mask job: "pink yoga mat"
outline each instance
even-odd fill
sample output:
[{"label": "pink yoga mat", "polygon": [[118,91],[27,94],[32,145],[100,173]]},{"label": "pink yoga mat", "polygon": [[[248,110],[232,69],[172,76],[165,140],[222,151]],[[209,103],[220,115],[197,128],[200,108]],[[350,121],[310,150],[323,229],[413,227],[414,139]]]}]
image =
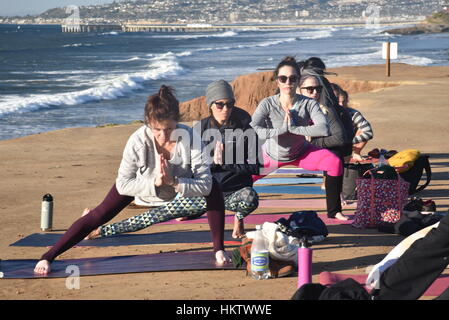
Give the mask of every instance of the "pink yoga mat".
[{"label": "pink yoga mat", "polygon": [[[361,284],[366,284],[367,274],[354,275],[333,273],[329,272],[321,272],[319,278],[320,276],[320,284],[327,286],[327,285],[331,285],[348,278],[352,278]],[[426,296],[438,296],[445,290],[449,287],[449,275],[440,275],[434,282],[427,290],[423,295]]]},{"label": "pink yoga mat", "polygon": [[[251,214],[244,218],[244,222],[247,224],[262,224],[265,222],[274,222],[281,218],[285,218],[288,219],[292,213],[286,213],[284,214]],[[181,221],[171,220],[158,225],[171,224],[200,223],[204,224],[208,224],[207,215],[201,217],[193,220],[189,220]],[[343,221],[329,218],[325,215],[318,215],[323,221],[326,225],[351,224],[353,220]],[[233,224],[234,220],[234,215],[225,215],[225,224]]]}]

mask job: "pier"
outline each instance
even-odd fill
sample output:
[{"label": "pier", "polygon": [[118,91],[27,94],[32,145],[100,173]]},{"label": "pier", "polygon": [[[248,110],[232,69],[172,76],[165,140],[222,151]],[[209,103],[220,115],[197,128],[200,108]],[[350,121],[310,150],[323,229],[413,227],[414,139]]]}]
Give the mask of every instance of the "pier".
[{"label": "pier", "polygon": [[[105,32],[112,31],[135,32],[207,32],[228,31],[233,30],[250,29],[252,28],[260,30],[279,29],[302,29],[315,28],[338,27],[356,27],[365,26],[365,23],[341,24],[331,24],[333,25],[322,24],[280,25],[223,25],[201,24],[150,24],[125,23],[121,24],[79,24],[69,25],[71,24],[61,25],[62,31],[71,33],[76,32]],[[416,20],[412,22],[380,23],[380,25],[397,25],[416,24]]]},{"label": "pier", "polygon": [[96,32],[120,31],[122,31],[122,26],[120,25],[98,24],[63,24],[62,26],[61,24],[62,32],[65,33],[75,33]]}]

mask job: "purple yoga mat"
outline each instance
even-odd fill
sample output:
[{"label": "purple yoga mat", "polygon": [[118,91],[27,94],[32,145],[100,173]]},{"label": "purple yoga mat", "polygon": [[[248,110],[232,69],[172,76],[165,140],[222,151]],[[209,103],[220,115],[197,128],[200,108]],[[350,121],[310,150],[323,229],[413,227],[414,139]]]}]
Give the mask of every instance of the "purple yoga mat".
[{"label": "purple yoga mat", "polygon": [[[341,274],[329,272],[322,272],[319,276],[320,280],[320,284],[327,286],[331,285],[348,278],[351,278],[364,285],[366,281],[368,275],[366,274],[351,275],[347,274]],[[443,274],[438,277],[434,282],[426,291],[423,296],[437,296],[441,294],[445,290],[449,287],[449,275]]]},{"label": "purple yoga mat", "polygon": [[35,275],[33,271],[38,260],[0,260],[0,271],[5,279],[55,278],[64,278],[74,275],[74,270],[79,270],[79,276],[84,276],[131,273],[150,272],[173,271],[202,270],[224,270],[237,269],[231,264],[227,264],[223,266],[216,266],[213,252],[181,252],[177,253],[165,253],[141,255],[121,256],[93,258],[58,260],[54,261],[51,266],[52,270],[47,276]]},{"label": "purple yoga mat", "polygon": [[[244,218],[244,224],[262,224],[265,222],[274,222],[281,218],[285,218],[288,219],[293,212],[292,213],[278,214],[251,214]],[[207,215],[198,218],[193,220],[179,221],[173,220],[162,223],[159,225],[166,224],[172,224],[195,223],[207,223]],[[339,220],[335,219],[331,219],[324,215],[318,215],[323,221],[326,225],[348,224],[352,223],[352,220],[344,221]],[[225,224],[233,224],[234,220],[234,215],[225,215]],[[352,217],[351,214],[347,216]]]}]

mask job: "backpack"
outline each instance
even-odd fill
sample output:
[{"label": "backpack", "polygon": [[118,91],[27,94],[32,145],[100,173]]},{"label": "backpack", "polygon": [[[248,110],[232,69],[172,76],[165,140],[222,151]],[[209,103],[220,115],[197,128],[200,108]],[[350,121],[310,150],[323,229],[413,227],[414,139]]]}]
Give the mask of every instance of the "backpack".
[{"label": "backpack", "polygon": [[[409,191],[407,192],[411,195],[421,191],[426,188],[429,184],[431,180],[431,169],[429,159],[429,155],[420,155],[411,168],[405,172],[400,173],[401,177],[406,181],[410,183]],[[425,169],[426,176],[426,182],[422,185],[418,187],[420,181],[424,171]]]}]

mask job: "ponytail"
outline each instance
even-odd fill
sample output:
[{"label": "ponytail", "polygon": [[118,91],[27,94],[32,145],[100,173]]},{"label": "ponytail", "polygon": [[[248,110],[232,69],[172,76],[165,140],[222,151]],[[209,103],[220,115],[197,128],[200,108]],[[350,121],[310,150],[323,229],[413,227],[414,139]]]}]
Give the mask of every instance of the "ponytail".
[{"label": "ponytail", "polygon": [[156,121],[173,120],[177,122],[181,120],[181,116],[179,108],[179,102],[176,98],[174,94],[175,90],[171,87],[164,85],[162,85],[157,93],[150,96],[147,101],[145,106],[144,115],[145,122],[148,126],[148,122],[152,121]]}]

